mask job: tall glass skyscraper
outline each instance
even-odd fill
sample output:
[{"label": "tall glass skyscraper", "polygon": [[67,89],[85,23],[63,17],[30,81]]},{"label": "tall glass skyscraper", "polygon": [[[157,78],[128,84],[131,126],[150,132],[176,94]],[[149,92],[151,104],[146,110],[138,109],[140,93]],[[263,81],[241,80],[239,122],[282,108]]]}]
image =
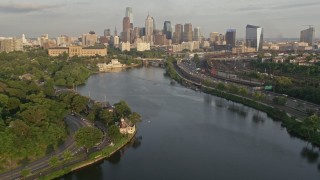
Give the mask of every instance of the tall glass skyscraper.
[{"label": "tall glass skyscraper", "polygon": [[125,17],[129,17],[130,21],[130,23],[133,23],[133,14],[132,7],[128,7],[126,8]]},{"label": "tall glass skyscraper", "polygon": [[256,49],[256,51],[262,50],[263,42],[263,28],[258,26],[251,25],[247,25],[246,28],[246,43],[247,47],[251,47]]},{"label": "tall glass skyscraper", "polygon": [[315,28],[313,27],[309,27],[311,28],[306,29],[302,31],[301,30],[300,37],[300,42],[305,42],[309,44],[309,46],[313,46],[315,34]]},{"label": "tall glass skyscraper", "polygon": [[196,41],[201,41],[201,36],[200,27],[195,27],[194,29],[193,40]]},{"label": "tall glass skyscraper", "polygon": [[231,47],[235,47],[236,39],[236,30],[234,29],[228,29],[226,32],[225,38],[226,40],[226,45]]},{"label": "tall glass skyscraper", "polygon": [[167,39],[172,39],[172,29],[171,22],[170,21],[166,21],[165,20],[164,25],[163,31],[166,36]]}]

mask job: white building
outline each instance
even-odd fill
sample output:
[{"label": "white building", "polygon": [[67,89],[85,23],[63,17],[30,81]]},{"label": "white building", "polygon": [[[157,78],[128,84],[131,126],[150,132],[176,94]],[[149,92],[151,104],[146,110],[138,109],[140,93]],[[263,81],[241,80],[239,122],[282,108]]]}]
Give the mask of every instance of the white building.
[{"label": "white building", "polygon": [[130,46],[131,48],[130,42],[121,42],[120,45],[120,50],[123,51],[130,51]]},{"label": "white building", "polygon": [[106,64],[107,63],[98,63],[97,65],[99,69],[100,72],[105,72],[111,69],[118,68],[124,68],[127,66],[123,64],[122,64],[116,59],[112,59],[110,63]]},{"label": "white building", "polygon": [[138,43],[137,44],[137,51],[146,51],[152,49],[150,47],[150,43],[140,42]]}]

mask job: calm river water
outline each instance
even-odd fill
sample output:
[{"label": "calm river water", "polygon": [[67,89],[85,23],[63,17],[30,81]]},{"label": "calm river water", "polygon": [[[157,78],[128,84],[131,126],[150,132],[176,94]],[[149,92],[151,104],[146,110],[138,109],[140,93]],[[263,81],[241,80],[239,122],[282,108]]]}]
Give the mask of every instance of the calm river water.
[{"label": "calm river water", "polygon": [[307,180],[320,180],[320,167],[319,150],[302,140],[290,136],[280,124],[267,117],[266,114],[238,104],[234,104],[223,99],[188,89],[176,84],[171,86],[170,79],[163,76],[165,70],[158,68],[128,69],[118,73],[97,74],[91,77],[85,86],[78,88],[81,94],[88,96],[90,94],[93,99],[104,101],[105,97],[112,105],[120,100],[124,100],[131,106],[133,110],[141,114],[143,118],[143,122],[139,124],[139,129],[135,142],[110,158],[97,164],[72,173],[62,178],[68,180],[94,180],[99,179],[122,180],[162,180],[171,179],[175,180],[220,179],[234,180],[238,179],[255,180],[282,180],[286,179]]}]

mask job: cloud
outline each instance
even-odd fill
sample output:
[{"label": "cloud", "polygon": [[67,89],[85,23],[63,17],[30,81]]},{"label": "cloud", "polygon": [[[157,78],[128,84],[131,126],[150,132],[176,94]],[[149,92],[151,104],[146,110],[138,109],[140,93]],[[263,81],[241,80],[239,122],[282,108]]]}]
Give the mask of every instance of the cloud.
[{"label": "cloud", "polygon": [[41,11],[50,9],[57,8],[62,6],[62,4],[58,5],[48,5],[38,4],[32,3],[34,4],[29,3],[26,3],[22,4],[0,4],[0,11],[6,13],[25,13]]},{"label": "cloud", "polygon": [[262,11],[265,10],[269,11],[276,10],[285,10],[297,8],[303,8],[308,7],[319,6],[320,4],[320,2],[311,2],[307,3],[294,3],[282,5],[272,5],[270,6],[266,5],[262,6],[254,5],[250,5],[245,7],[241,7],[234,10],[236,11],[241,12],[258,11]]},{"label": "cloud", "polygon": [[308,3],[303,3],[289,4],[285,5],[275,6],[269,9],[275,9],[279,10],[286,9],[299,8],[313,6],[319,6],[320,4],[320,2],[312,2]]}]

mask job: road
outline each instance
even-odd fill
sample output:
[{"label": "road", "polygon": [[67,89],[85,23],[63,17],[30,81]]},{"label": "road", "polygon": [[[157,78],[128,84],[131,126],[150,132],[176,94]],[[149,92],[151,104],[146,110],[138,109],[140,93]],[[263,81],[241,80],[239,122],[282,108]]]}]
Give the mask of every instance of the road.
[{"label": "road", "polygon": [[[67,150],[68,150],[74,155],[78,154],[79,153],[85,153],[84,148],[80,147],[81,148],[77,147],[73,136],[74,134],[79,128],[88,126],[92,126],[89,122],[78,116],[68,115],[67,115],[64,120],[68,126],[70,133],[63,145],[62,145],[54,152],[42,158],[30,163],[26,166],[32,173],[32,174],[36,174],[41,170],[45,169],[49,167],[49,160],[54,156],[62,156],[63,152]],[[0,177],[1,180],[17,179],[21,178],[21,172],[25,167],[21,166],[17,168],[8,172],[1,174]]]},{"label": "road", "polygon": [[[298,99],[287,97],[287,102],[285,106],[278,106],[273,103],[273,98],[280,96],[287,96],[285,95],[267,91],[258,91],[266,95],[266,100],[262,102],[281,109],[288,113],[289,115],[294,116],[300,121],[304,119],[303,118],[307,117],[307,112],[308,108],[313,110],[319,114],[320,112],[320,106],[315,104]],[[228,83],[232,83],[234,82],[223,81],[219,79],[212,77],[200,72],[201,71],[197,71],[196,66],[193,61],[178,61],[177,66],[183,71],[184,75],[188,75],[188,79],[196,83],[200,84],[206,80],[206,79],[210,79],[214,84],[222,83],[226,84]],[[253,89],[249,86],[248,86],[241,84],[236,84],[239,86],[245,87],[249,89]],[[255,93],[255,90],[252,90],[251,93]]]}]

